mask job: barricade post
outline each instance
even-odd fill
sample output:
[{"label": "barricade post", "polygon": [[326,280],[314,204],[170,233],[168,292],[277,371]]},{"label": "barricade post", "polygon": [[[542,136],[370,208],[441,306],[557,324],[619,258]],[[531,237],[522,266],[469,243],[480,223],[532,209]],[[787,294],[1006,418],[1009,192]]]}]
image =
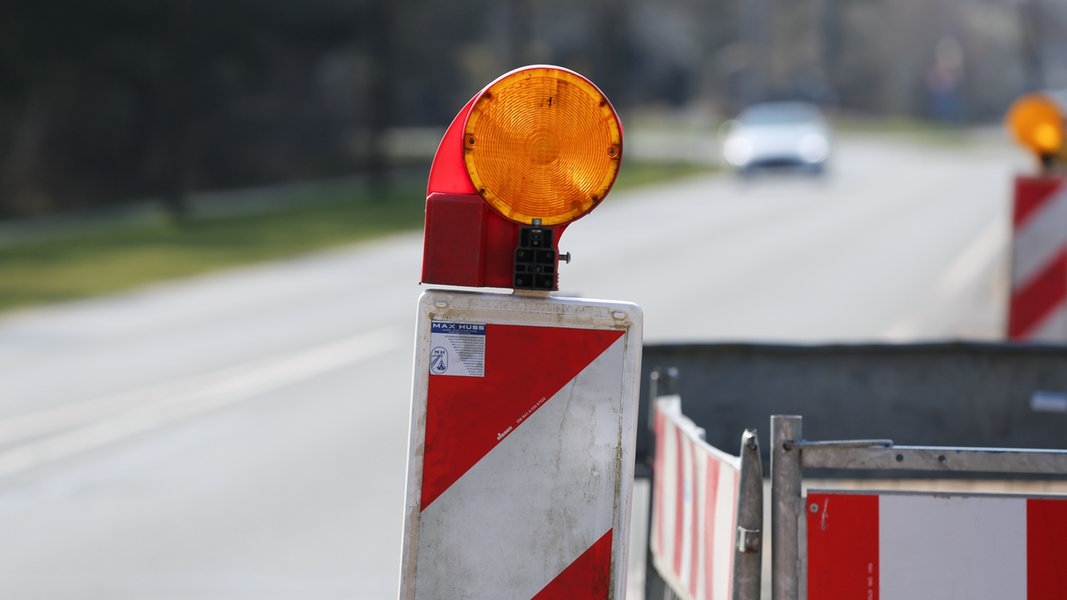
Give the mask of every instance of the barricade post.
[{"label": "barricade post", "polygon": [[1028,93],[1016,100],[1009,109],[1004,121],[1018,142],[1038,159],[1038,175],[1017,175],[1014,184],[1012,219],[1011,293],[1009,303],[1007,337],[1012,340],[1029,341],[1067,341],[1067,142],[1067,92]]},{"label": "barricade post", "polygon": [[798,547],[799,533],[799,508],[801,504],[801,468],[799,452],[788,442],[802,438],[802,422],[800,416],[772,416],[771,423],[772,535],[772,600],[783,600],[796,598],[798,593],[799,555]]},{"label": "barricade post", "polygon": [[502,75],[473,97],[447,128],[432,164],[427,188],[422,283],[471,288],[513,289],[513,293],[444,289],[429,289],[420,296],[417,315],[404,528],[399,593],[401,600],[453,598],[606,600],[625,596],[631,503],[635,461],[642,313],[635,304],[558,297],[558,267],[571,256],[558,250],[563,229],[601,204],[616,179],[622,156],[622,124],[609,101],[594,84],[574,71],[550,65],[530,65]]},{"label": "barricade post", "polygon": [[745,430],[742,438],[740,456],[740,477],[737,510],[737,537],[733,573],[733,600],[755,600],[760,598],[762,578],[763,514],[763,473],[758,438],[755,430]]},{"label": "barricade post", "polygon": [[1045,174],[1038,176],[1017,175],[1014,182],[1011,261],[1011,288],[1008,319],[1008,339],[1022,341],[1067,341],[1067,176]]},{"label": "barricade post", "polygon": [[[679,373],[677,367],[657,367],[651,369],[649,376],[647,416],[647,428],[651,434],[652,444],[656,439],[656,401],[661,397],[677,395],[678,379]],[[670,589],[654,567],[654,560],[652,540],[649,535],[645,548],[645,577],[644,596],[646,600],[660,599],[669,600]],[[651,460],[647,460],[647,472],[649,484],[649,508],[646,523],[646,535],[651,533],[654,515],[653,504],[656,486],[656,474]],[[654,449],[648,451],[649,459],[654,459],[656,453]]]}]

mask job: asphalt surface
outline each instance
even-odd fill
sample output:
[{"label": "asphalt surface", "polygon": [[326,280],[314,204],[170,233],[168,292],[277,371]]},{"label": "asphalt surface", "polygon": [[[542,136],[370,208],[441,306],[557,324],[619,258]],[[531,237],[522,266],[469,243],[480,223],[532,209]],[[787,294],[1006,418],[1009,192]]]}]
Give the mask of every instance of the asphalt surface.
[{"label": "asphalt surface", "polygon": [[[421,235],[415,234],[308,257],[162,285],[123,295],[14,313],[0,320],[0,598],[352,598],[373,600],[395,597],[399,569],[415,310],[420,288]],[[881,342],[1000,338],[1006,298],[1011,178],[1023,163],[1007,142],[995,138],[972,148],[846,139],[826,177],[696,178],[644,190],[613,193],[600,209],[567,229],[560,246],[575,258],[561,268],[561,294],[637,302],[645,311],[645,341]]]}]

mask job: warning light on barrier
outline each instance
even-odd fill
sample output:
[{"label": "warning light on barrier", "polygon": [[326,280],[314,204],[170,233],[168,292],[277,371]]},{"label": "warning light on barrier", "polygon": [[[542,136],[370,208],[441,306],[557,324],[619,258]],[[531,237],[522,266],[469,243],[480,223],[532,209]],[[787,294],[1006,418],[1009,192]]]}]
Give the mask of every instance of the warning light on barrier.
[{"label": "warning light on barrier", "polygon": [[1026,94],[1016,100],[1009,109],[1005,119],[1008,128],[1022,145],[1033,153],[1040,161],[1040,172],[1033,174],[1019,174],[1014,177],[1012,206],[1011,289],[1006,323],[1008,339],[1024,341],[1061,341],[1067,338],[1067,230],[1063,225],[1067,207],[1067,141],[1065,129],[1067,114],[1067,91]]},{"label": "warning light on barrier", "polygon": [[499,77],[471,99],[445,132],[431,167],[427,193],[422,282],[440,284],[539,290],[558,290],[558,260],[569,260],[569,255],[559,255],[558,242],[566,225],[590,212],[603,201],[617,177],[622,157],[622,124],[606,96],[586,78],[568,69],[546,64],[520,68]]},{"label": "warning light on barrier", "polygon": [[514,72],[494,82],[477,99],[467,120],[464,133],[464,156],[468,174],[484,200],[502,215],[516,222],[532,224],[534,219],[541,219],[543,225],[555,225],[573,220],[590,211],[607,193],[615,179],[619,164],[617,158],[621,150],[621,133],[614,111],[598,89],[579,75],[565,70],[541,67]]},{"label": "warning light on barrier", "polygon": [[1006,122],[1010,131],[1021,145],[1035,154],[1041,162],[1042,166],[1047,169],[1058,163],[1067,163],[1067,145],[1065,145],[1065,120],[1067,113],[1056,99],[1046,94],[1034,93],[1022,96],[1011,105],[1006,116]]}]

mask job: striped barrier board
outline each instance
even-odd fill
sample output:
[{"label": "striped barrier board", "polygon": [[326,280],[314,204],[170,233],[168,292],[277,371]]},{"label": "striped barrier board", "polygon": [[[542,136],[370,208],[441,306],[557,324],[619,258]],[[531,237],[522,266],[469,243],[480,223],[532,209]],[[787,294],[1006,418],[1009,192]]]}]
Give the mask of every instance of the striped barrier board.
[{"label": "striped barrier board", "polygon": [[633,304],[537,296],[430,290],[419,301],[409,454],[404,544],[400,590],[400,599],[603,599],[624,597],[630,505],[633,482],[641,340],[641,311]]},{"label": "striped barrier board", "polygon": [[924,598],[943,600],[1049,600],[1067,598],[1067,498],[1029,498],[1021,496],[809,492],[807,496],[807,597],[812,600],[850,598],[873,600],[898,600]]},{"label": "striped barrier board", "polygon": [[1008,321],[1008,338],[1013,340],[1058,341],[1067,340],[1067,179],[1055,176],[1029,177],[1019,176],[1015,181],[1013,214],[1012,285]]},{"label": "striped barrier board", "polygon": [[704,439],[703,430],[682,414],[680,396],[668,396],[657,400],[654,407],[655,452],[653,466],[653,499],[650,544],[656,569],[677,595],[685,600],[717,600],[730,598],[734,549],[734,539],[740,470],[740,460],[709,445]]}]

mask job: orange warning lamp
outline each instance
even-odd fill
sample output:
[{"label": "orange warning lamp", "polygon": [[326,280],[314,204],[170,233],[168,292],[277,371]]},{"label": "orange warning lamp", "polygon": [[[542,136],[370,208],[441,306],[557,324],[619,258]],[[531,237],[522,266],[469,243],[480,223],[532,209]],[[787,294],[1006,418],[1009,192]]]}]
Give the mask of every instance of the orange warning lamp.
[{"label": "orange warning lamp", "polygon": [[1065,145],[1065,112],[1054,99],[1044,94],[1034,93],[1022,96],[1013,103],[1006,116],[1006,123],[1018,142],[1037,156],[1045,168],[1049,168],[1055,163],[1067,163],[1067,145]]},{"label": "orange warning lamp", "polygon": [[559,237],[567,225],[600,205],[617,177],[622,155],[622,125],[610,102],[596,86],[577,73],[557,66],[539,65],[517,69],[496,79],[469,101],[445,132],[431,167],[427,192],[422,282],[426,283],[539,290],[558,290]]}]

